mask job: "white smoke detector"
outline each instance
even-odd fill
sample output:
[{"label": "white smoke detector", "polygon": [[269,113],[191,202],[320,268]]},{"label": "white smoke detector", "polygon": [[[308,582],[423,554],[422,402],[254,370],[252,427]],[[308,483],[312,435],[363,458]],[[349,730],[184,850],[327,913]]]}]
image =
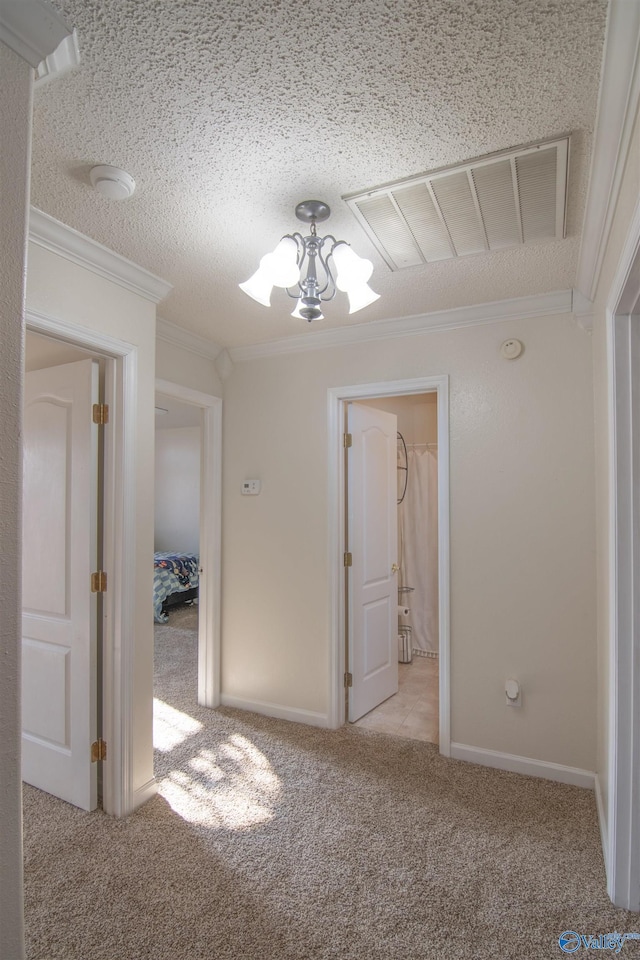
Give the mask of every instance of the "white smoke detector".
[{"label": "white smoke detector", "polygon": [[105,197],[116,200],[122,200],[131,197],[135,189],[135,181],[131,175],[122,169],[109,165],[97,165],[91,169],[89,175],[92,186]]},{"label": "white smoke detector", "polygon": [[501,346],[501,354],[505,359],[512,360],[516,359],[523,353],[523,346],[522,342],[516,339],[510,339],[504,341]]}]

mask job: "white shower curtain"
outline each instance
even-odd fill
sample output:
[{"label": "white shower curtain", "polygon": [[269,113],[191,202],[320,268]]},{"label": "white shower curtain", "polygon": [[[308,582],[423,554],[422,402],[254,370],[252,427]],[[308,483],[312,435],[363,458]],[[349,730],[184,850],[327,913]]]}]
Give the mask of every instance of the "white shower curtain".
[{"label": "white shower curtain", "polygon": [[400,508],[401,568],[400,581],[402,585],[415,588],[412,592],[404,594],[402,604],[410,607],[410,616],[400,622],[408,622],[412,628],[412,644],[414,651],[437,654],[439,641],[438,630],[438,565],[437,450],[428,448],[424,450],[412,449],[408,450],[408,468],[406,493]]}]

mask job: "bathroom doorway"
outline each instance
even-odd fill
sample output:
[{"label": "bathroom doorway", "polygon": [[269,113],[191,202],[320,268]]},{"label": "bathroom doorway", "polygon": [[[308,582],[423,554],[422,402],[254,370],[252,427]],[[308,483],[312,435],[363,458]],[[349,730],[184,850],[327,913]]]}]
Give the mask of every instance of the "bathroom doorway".
[{"label": "bathroom doorway", "polygon": [[[384,410],[401,410],[398,430],[407,446],[407,460],[419,461],[421,450],[432,452],[420,462],[425,466],[430,459],[435,470],[435,542],[436,568],[434,580],[435,601],[430,608],[418,601],[425,613],[422,617],[414,604],[418,636],[414,639],[410,602],[403,604],[399,593],[394,602],[396,609],[409,606],[410,614],[396,613],[394,642],[398,657],[407,661],[398,663],[399,678],[408,678],[410,695],[420,697],[423,688],[418,673],[425,671],[424,686],[430,688],[430,704],[422,703],[406,727],[405,733],[418,722],[418,714],[432,715],[427,734],[432,741],[437,741],[441,753],[448,756],[450,752],[449,601],[449,441],[448,376],[437,376],[400,381],[332,388],[328,391],[329,405],[329,470],[333,479],[329,502],[329,523],[332,562],[331,611],[333,632],[330,697],[331,725],[337,727],[348,720],[349,681],[355,682],[348,660],[348,623],[350,596],[343,558],[348,557],[347,532],[348,521],[347,461],[351,453],[345,433],[345,417],[350,404],[368,405]],[[399,588],[415,586],[408,579],[420,574],[411,573],[411,564],[406,562],[397,584]],[[437,625],[429,641],[419,639],[426,619]],[[418,704],[414,700],[413,707],[394,725],[401,726]],[[396,434],[394,430],[395,467],[405,464],[397,462]],[[409,466],[407,461],[407,491],[410,483]],[[399,638],[411,644],[402,649]],[[396,497],[401,500],[403,482]],[[410,527],[416,526],[411,519],[405,518]]]},{"label": "bathroom doorway", "polygon": [[397,558],[397,616],[398,676],[397,691],[363,716],[353,722],[364,728],[437,744],[439,733],[439,670],[438,558],[438,437],[437,392],[423,394],[365,399],[358,403],[396,416]]}]

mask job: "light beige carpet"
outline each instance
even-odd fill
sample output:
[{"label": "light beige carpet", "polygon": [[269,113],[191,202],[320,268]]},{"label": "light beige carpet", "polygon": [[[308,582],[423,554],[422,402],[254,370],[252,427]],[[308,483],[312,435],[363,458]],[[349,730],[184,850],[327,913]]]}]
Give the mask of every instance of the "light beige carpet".
[{"label": "light beige carpet", "polygon": [[[586,935],[640,930],[640,917],[613,909],[607,897],[593,793],[439,758],[435,746],[349,727],[331,732],[226,709],[211,712],[196,705],[195,632],[172,624],[189,625],[189,615],[157,628],[157,732],[162,741],[155,764],[161,793],[135,814],[124,821],[82,812],[30,788],[25,788],[26,914],[29,960],[320,960],[422,960],[428,958],[562,958],[557,937],[567,929]],[[640,956],[640,943],[627,942],[621,956]]]}]

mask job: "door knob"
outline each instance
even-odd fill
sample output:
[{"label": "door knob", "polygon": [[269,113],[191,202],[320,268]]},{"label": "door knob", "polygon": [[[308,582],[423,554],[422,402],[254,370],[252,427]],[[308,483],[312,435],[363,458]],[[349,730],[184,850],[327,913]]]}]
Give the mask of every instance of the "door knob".
[{"label": "door knob", "polygon": [[391,570],[392,574],[396,574],[399,570],[400,569],[398,564],[394,563],[393,562]]}]

